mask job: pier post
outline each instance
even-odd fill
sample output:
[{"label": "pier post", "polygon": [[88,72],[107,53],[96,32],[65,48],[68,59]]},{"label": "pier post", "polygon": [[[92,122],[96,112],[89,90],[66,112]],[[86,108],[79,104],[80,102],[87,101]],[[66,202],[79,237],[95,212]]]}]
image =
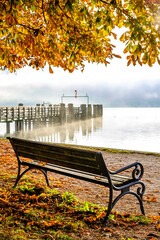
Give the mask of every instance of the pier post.
[{"label": "pier post", "polygon": [[41,116],[40,111],[40,104],[36,104],[36,116],[38,120]]},{"label": "pier post", "polygon": [[37,123],[36,119],[33,119],[33,129],[37,128]]},{"label": "pier post", "polygon": [[103,115],[103,106],[101,105],[99,105],[99,116],[102,117]]},{"label": "pier post", "polygon": [[86,108],[86,104],[82,104],[81,107],[81,111],[82,111],[81,115],[81,119],[84,120],[86,120],[87,113]]},{"label": "pier post", "polygon": [[60,106],[60,124],[64,124],[66,121],[66,113],[65,104],[61,103]]},{"label": "pier post", "polygon": [[92,116],[92,109],[91,104],[88,104],[88,112],[87,117],[89,120]]},{"label": "pier post", "polygon": [[15,131],[19,131],[24,130],[24,124],[23,120],[16,120],[15,123]]},{"label": "pier post", "polygon": [[74,119],[74,111],[73,104],[69,103],[71,104],[68,104],[68,115],[67,122],[72,122]]},{"label": "pier post", "polygon": [[94,118],[98,117],[102,117],[103,115],[103,106],[101,105],[93,105],[93,116]]},{"label": "pier post", "polygon": [[20,122],[20,128],[22,129],[19,129],[23,131],[24,129],[24,121],[22,119]]},{"label": "pier post", "polygon": [[28,122],[28,129],[31,130],[31,119],[29,119]]},{"label": "pier post", "polygon": [[6,122],[6,133],[9,134],[10,134],[10,122]]},{"label": "pier post", "polygon": [[48,109],[48,126],[52,126],[52,104],[49,104]]},{"label": "pier post", "polygon": [[24,120],[25,130],[27,130],[28,124],[26,123],[28,123],[27,119]]},{"label": "pier post", "polygon": [[97,116],[97,105],[93,105],[93,117],[96,118]]},{"label": "pier post", "polygon": [[18,130],[18,121],[15,121],[15,132],[19,131]]}]

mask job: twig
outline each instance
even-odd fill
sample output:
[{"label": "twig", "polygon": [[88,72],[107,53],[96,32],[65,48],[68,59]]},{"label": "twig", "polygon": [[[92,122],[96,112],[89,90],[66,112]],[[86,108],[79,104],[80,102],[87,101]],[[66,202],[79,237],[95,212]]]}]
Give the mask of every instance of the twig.
[{"label": "twig", "polygon": [[44,0],[42,0],[42,7],[43,17],[46,24],[47,24],[47,22],[44,11]]}]

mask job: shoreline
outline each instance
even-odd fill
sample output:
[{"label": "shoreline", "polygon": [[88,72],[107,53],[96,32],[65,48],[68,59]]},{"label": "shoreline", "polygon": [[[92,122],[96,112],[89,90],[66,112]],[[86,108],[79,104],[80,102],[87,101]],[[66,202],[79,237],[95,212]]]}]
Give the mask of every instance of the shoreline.
[{"label": "shoreline", "polygon": [[[63,145],[66,146],[75,147],[79,147],[94,150],[99,150],[103,152],[119,153],[136,154],[152,155],[156,156],[160,156],[160,152],[155,152],[136,150],[121,149],[117,148],[100,147],[93,146],[79,145],[74,144],[60,143],[54,143],[53,141],[53,144]],[[0,138],[0,140],[5,140],[10,141],[6,138]],[[52,142],[48,142],[51,143],[52,145]]]}]

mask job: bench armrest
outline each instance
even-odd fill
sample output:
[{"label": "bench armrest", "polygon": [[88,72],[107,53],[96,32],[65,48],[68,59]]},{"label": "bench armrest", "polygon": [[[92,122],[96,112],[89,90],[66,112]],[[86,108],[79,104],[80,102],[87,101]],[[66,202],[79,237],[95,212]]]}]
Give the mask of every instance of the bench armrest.
[{"label": "bench armrest", "polygon": [[142,178],[144,171],[143,165],[139,162],[135,162],[135,163],[129,165],[116,171],[109,171],[110,174],[117,174],[122,172],[133,167],[135,167],[132,172],[132,178],[135,180],[140,180]]}]

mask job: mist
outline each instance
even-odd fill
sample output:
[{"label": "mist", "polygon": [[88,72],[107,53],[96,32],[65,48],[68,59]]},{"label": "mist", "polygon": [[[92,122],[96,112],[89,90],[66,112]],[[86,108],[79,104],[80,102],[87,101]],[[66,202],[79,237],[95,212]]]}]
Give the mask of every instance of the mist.
[{"label": "mist", "polygon": [[55,69],[53,74],[49,74],[47,68],[38,71],[31,69],[28,67],[20,70],[15,74],[6,73],[0,72],[0,106],[16,106],[20,103],[22,103],[26,106],[35,106],[37,103],[42,104],[44,101],[52,104],[59,104],[61,101],[62,94],[73,96],[71,99],[65,99],[64,103],[68,104],[69,103],[82,104],[86,103],[85,98],[77,99],[74,98],[75,90],[77,90],[77,95],[80,96],[89,95],[89,104],[103,104],[104,107],[160,107],[160,68],[158,64],[155,64],[152,68],[145,66],[126,67],[126,61],[116,59],[110,65],[106,67],[102,65],[92,64],[87,64],[83,73],[76,71],[71,74],[60,69]]},{"label": "mist", "polygon": [[[120,85],[111,85],[106,82],[103,86],[90,86],[90,84],[84,86],[79,84],[78,89],[78,95],[82,95],[85,96],[87,92],[89,99],[89,103],[94,104],[103,104],[103,107],[160,107],[160,81],[155,82],[152,84],[146,81],[132,85],[118,84]],[[30,87],[17,86],[13,87],[1,87],[0,92],[0,106],[16,106],[20,103],[22,103],[26,106],[34,106],[38,103],[42,104],[43,101],[48,102],[52,104],[59,104],[61,101],[61,96],[64,94],[73,96],[73,98],[64,100],[64,104],[72,103],[77,104],[85,104],[87,99],[74,99],[74,92],[75,86],[65,86],[65,89],[59,89],[59,86],[48,86],[44,84],[44,85],[38,87],[34,86]]]}]

